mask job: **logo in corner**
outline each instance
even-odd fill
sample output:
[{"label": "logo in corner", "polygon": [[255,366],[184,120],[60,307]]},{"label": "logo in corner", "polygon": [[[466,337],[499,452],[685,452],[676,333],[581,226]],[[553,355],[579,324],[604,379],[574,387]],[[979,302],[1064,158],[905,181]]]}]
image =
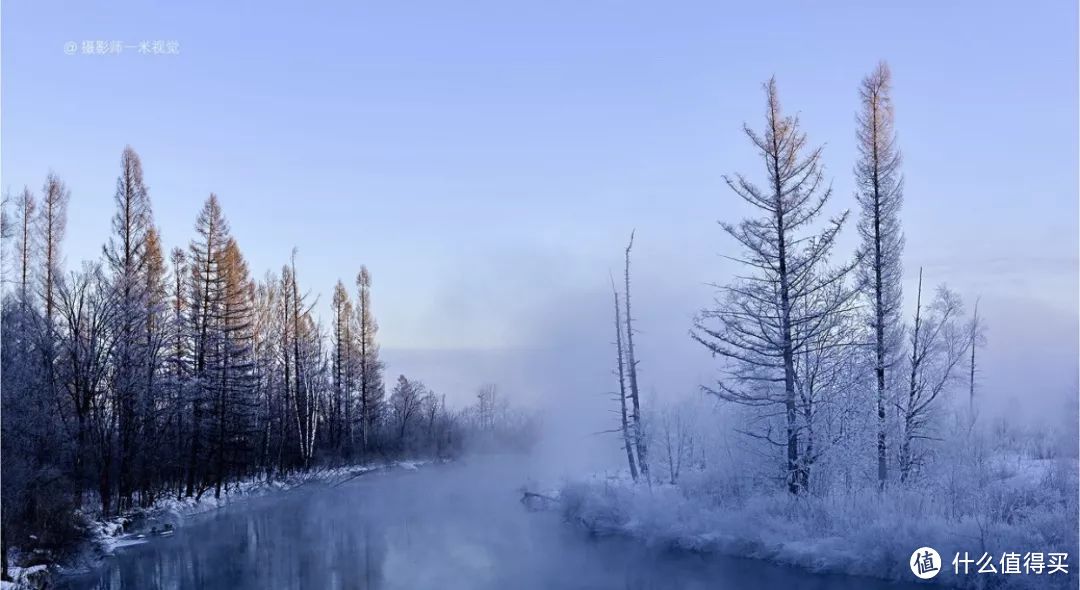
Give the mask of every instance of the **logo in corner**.
[{"label": "logo in corner", "polygon": [[914,551],[910,559],[909,565],[912,572],[915,576],[921,579],[930,579],[936,576],[940,571],[942,564],[940,555],[936,550],[930,547],[920,547]]}]

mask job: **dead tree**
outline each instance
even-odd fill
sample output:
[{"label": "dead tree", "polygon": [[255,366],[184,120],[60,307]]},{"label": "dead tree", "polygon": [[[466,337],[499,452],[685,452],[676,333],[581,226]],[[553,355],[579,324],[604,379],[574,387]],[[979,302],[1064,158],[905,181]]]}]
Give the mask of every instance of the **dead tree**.
[{"label": "dead tree", "polygon": [[624,355],[624,351],[622,339],[622,325],[618,292],[612,279],[612,287],[614,298],[615,326],[617,354],[617,371],[619,386],[619,394],[621,429],[624,448],[626,452],[629,467],[633,481],[638,480],[638,472],[634,454],[634,446],[630,432],[630,428],[628,416]]},{"label": "dead tree", "polygon": [[625,291],[624,296],[627,364],[632,404],[632,416],[634,435],[634,444],[637,454],[637,460],[641,475],[648,480],[649,472],[647,457],[647,444],[641,418],[640,399],[637,374],[637,363],[633,339],[634,330],[631,309],[630,282],[630,257],[634,236],[633,230],[625,251],[625,262],[624,273]]},{"label": "dead tree", "polygon": [[969,373],[969,431],[973,428],[977,417],[975,402],[977,369],[976,356],[977,349],[986,344],[985,327],[979,313],[979,300],[977,299],[974,305],[972,317],[968,325],[968,346],[970,350]]}]

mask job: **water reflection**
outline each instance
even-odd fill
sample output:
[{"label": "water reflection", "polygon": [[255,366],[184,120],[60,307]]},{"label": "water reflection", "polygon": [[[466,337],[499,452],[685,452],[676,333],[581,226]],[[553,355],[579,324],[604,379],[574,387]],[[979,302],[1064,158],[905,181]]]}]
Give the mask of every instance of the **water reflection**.
[{"label": "water reflection", "polygon": [[174,536],[123,549],[96,574],[64,580],[62,587],[81,589],[258,589],[539,588],[623,588],[637,590],[672,588],[781,588],[802,590],[892,588],[875,580],[818,576],[757,561],[661,551],[622,539],[591,540],[549,513],[529,513],[521,507],[514,489],[524,478],[521,464],[484,462],[365,476],[339,487],[312,484],[275,497],[241,503],[201,517],[177,530]]},{"label": "water reflection", "polygon": [[[289,498],[277,507],[267,500],[241,510],[233,509],[200,518],[197,523],[179,529],[173,537],[118,550],[118,554],[99,575],[70,581],[72,588],[133,589],[158,588],[183,590],[199,588],[325,588],[362,589],[382,587],[383,567],[387,552],[386,528],[381,520],[364,518],[346,502],[332,507],[325,497],[328,491],[312,489],[295,498]],[[332,508],[346,509],[336,513]]]}]

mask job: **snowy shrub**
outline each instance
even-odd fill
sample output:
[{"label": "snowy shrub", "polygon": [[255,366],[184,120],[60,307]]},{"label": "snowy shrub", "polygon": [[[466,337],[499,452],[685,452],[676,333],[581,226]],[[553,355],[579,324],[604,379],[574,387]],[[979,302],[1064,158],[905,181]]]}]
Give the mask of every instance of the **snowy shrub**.
[{"label": "snowy shrub", "polygon": [[[999,558],[1005,552],[1043,551],[1077,553],[1077,468],[1069,461],[1015,461],[1015,457],[992,457],[1010,467],[987,471],[978,487],[958,479],[974,475],[970,469],[935,471],[936,478],[878,491],[873,485],[847,493],[793,496],[781,490],[764,488],[750,489],[737,486],[735,477],[700,471],[686,472],[680,485],[637,484],[625,479],[596,479],[566,483],[560,495],[561,510],[567,519],[581,524],[595,534],[625,533],[653,545],[766,559],[819,572],[851,574],[906,581],[912,580],[906,559],[919,546],[936,547],[946,564],[937,582],[965,588],[997,579],[984,576],[954,576],[951,564],[952,555],[967,552],[977,559],[984,551]],[[1013,576],[1009,582],[1020,587],[1074,586],[1074,576]],[[703,493],[712,485],[715,493]]]}]

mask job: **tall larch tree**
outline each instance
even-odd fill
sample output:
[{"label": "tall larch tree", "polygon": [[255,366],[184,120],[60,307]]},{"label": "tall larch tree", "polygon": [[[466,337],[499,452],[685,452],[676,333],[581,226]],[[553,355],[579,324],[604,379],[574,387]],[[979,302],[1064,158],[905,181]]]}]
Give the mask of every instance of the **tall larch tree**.
[{"label": "tall larch tree", "polygon": [[357,320],[356,336],[358,340],[358,369],[361,441],[362,449],[365,454],[368,452],[372,429],[381,406],[384,394],[383,377],[383,365],[379,357],[379,346],[376,340],[378,325],[373,314],[371,300],[371,275],[366,266],[362,266],[356,280],[358,295],[356,310]]},{"label": "tall larch tree", "polygon": [[226,241],[220,259],[221,293],[219,304],[215,306],[213,359],[210,377],[211,405],[213,416],[213,432],[211,438],[211,455],[213,459],[215,498],[220,497],[222,488],[235,466],[244,464],[246,458],[253,450],[249,444],[252,438],[255,412],[253,346],[254,285],[251,281],[246,263],[235,240],[230,237]]},{"label": "tall larch tree", "polygon": [[42,266],[39,274],[40,290],[39,296],[42,302],[44,317],[43,330],[39,330],[40,341],[37,348],[40,352],[41,365],[45,396],[52,399],[57,397],[56,359],[58,340],[56,314],[58,287],[61,282],[62,244],[66,229],[67,209],[70,193],[63,181],[54,173],[50,171],[43,188],[43,197],[37,220],[37,233],[35,244],[41,253],[38,262]]},{"label": "tall larch tree", "polygon": [[158,480],[165,475],[163,464],[167,450],[162,447],[167,441],[163,418],[171,409],[170,399],[167,392],[162,391],[162,386],[170,323],[167,268],[158,231],[155,227],[151,226],[146,235],[142,283],[142,288],[145,293],[142,332],[142,387],[138,410],[147,448],[139,458],[137,469],[139,490],[145,502],[152,502],[155,491],[150,482]]},{"label": "tall larch tree", "polygon": [[184,452],[190,441],[185,430],[188,406],[188,386],[191,362],[191,321],[190,288],[191,273],[185,252],[182,248],[176,247],[170,252],[171,279],[169,289],[168,360],[167,367],[171,400],[168,416],[170,439],[176,452],[172,459],[172,473],[178,499],[182,496],[185,470]]},{"label": "tall larch tree", "polygon": [[191,288],[192,378],[188,403],[191,408],[191,420],[188,430],[189,436],[185,492],[188,497],[193,496],[206,475],[200,461],[203,451],[205,432],[204,415],[205,405],[209,399],[210,385],[213,381],[212,366],[213,356],[220,344],[216,321],[220,314],[220,309],[224,295],[224,279],[221,267],[224,257],[225,248],[229,240],[229,228],[216,195],[210,194],[197,218],[195,228],[198,237],[190,243],[189,265],[191,274]]},{"label": "tall larch tree", "polygon": [[889,402],[890,371],[899,359],[901,333],[902,265],[901,260],[904,242],[899,215],[903,199],[903,182],[900,169],[902,159],[896,144],[891,86],[891,73],[887,63],[881,62],[874,71],[863,80],[860,90],[861,111],[857,115],[857,139],[859,158],[855,166],[856,196],[860,211],[857,227],[861,241],[859,261],[857,268],[857,285],[864,303],[866,320],[871,330],[877,423],[877,474],[879,486],[885,487],[888,476],[888,462],[886,408]]},{"label": "tall larch tree", "polygon": [[762,437],[785,450],[784,476],[789,493],[798,494],[805,490],[807,477],[800,459],[800,437],[803,427],[799,419],[796,358],[830,324],[823,319],[846,310],[850,296],[830,298],[826,303],[813,301],[817,294],[843,281],[852,266],[830,269],[826,267],[828,255],[847,216],[845,212],[815,233],[811,224],[818,218],[833,192],[824,180],[820,147],[808,149],[797,118],[782,115],[774,78],[765,83],[767,102],[765,132],[760,135],[744,125],[744,131],[765,163],[766,185],[755,185],[740,173],[724,179],[733,192],[762,214],[746,219],[737,225],[721,223],[722,228],[744,249],[741,257],[732,259],[744,266],[748,273],[723,287],[714,307],[700,312],[691,336],[724,361],[724,375],[714,387],[705,387],[706,391],[726,400],[752,406],[782,408],[784,440]]},{"label": "tall larch tree", "polygon": [[43,188],[43,198],[37,220],[37,244],[41,253],[40,263],[42,267],[40,278],[44,314],[47,330],[51,326],[54,318],[56,288],[61,272],[61,245],[66,231],[67,209],[70,193],[63,181],[54,173],[50,172]]},{"label": "tall larch tree", "polygon": [[24,308],[30,305],[33,273],[37,251],[35,247],[35,238],[36,234],[34,227],[37,203],[33,193],[27,186],[15,200],[15,210],[14,229],[16,240],[14,252],[20,303]]},{"label": "tall larch tree", "polygon": [[333,324],[332,338],[334,347],[333,358],[333,367],[334,389],[330,413],[332,418],[329,424],[331,443],[333,447],[345,450],[351,445],[350,411],[351,403],[351,368],[353,341],[352,331],[353,307],[344,283],[339,280],[335,286],[332,300]]},{"label": "tall larch tree", "polygon": [[146,390],[146,365],[145,330],[149,300],[146,277],[148,236],[153,228],[149,192],[144,182],[141,161],[136,152],[128,145],[121,155],[121,172],[117,179],[114,200],[116,208],[112,221],[113,234],[104,248],[104,256],[111,273],[112,290],[118,306],[113,365],[114,369],[112,389],[118,418],[119,438],[119,497],[121,510],[131,505],[139,445],[143,438],[142,421],[144,417],[139,415],[140,399]]}]

